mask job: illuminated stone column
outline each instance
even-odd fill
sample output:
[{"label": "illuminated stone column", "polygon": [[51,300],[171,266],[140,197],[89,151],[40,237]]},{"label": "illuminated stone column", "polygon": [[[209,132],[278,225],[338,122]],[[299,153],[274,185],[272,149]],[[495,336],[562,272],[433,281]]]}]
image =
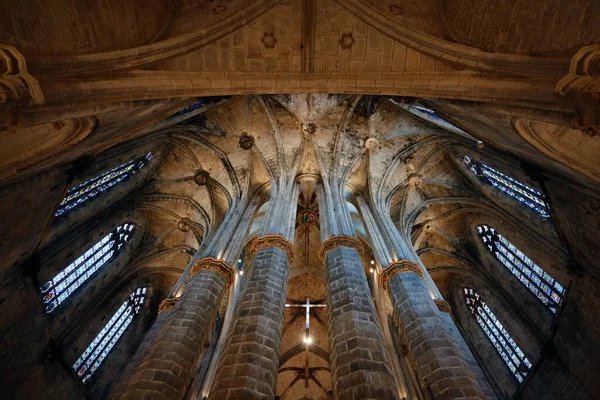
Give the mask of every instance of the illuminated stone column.
[{"label": "illuminated stone column", "polygon": [[381,288],[387,290],[395,310],[401,321],[407,342],[410,363],[418,378],[423,391],[430,394],[434,398],[486,398],[455,339],[448,328],[448,323],[439,311],[434,298],[442,298],[426,270],[420,265],[420,261],[412,249],[411,244],[405,241],[389,218],[384,213],[378,214],[360,197],[358,205],[373,246],[374,253],[382,265],[388,265],[381,271]]},{"label": "illuminated stone column", "polygon": [[184,273],[177,291],[182,293],[178,300],[170,298],[162,303],[160,313],[149,333],[134,357],[135,369],[130,372],[126,370],[122,381],[126,385],[118,385],[111,394],[112,399],[138,399],[142,398],[163,399],[183,399],[194,377],[198,360],[202,352],[202,344],[213,326],[223,295],[233,281],[235,271],[231,266],[239,254],[256,208],[257,202],[251,202],[247,207],[242,204],[233,204],[230,212],[214,234],[192,259],[189,266],[189,275]]},{"label": "illuminated stone column", "polygon": [[370,290],[364,270],[362,259],[357,250],[361,247],[360,242],[356,239],[350,216],[340,185],[329,186],[325,181],[318,194],[321,223],[322,245],[319,255],[325,264],[326,284],[326,299],[328,310],[328,327],[331,358],[331,368],[334,397],[341,400],[350,399],[399,399],[398,391]]},{"label": "illuminated stone column", "polygon": [[292,239],[297,203],[297,188],[293,182],[273,188],[269,205],[264,220],[262,235],[254,240],[250,248],[251,267],[249,275],[238,300],[224,349],[219,359],[217,370],[209,395],[209,399],[271,399],[275,397],[281,342],[284,320],[284,311],[290,260],[294,256]]}]

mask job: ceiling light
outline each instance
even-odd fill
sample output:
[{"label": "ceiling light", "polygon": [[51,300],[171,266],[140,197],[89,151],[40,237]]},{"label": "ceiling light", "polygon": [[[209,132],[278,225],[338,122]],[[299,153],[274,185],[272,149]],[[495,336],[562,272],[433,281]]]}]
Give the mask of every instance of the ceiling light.
[{"label": "ceiling light", "polygon": [[306,336],[303,338],[303,342],[306,344],[310,345],[312,342],[312,338],[310,336]]}]

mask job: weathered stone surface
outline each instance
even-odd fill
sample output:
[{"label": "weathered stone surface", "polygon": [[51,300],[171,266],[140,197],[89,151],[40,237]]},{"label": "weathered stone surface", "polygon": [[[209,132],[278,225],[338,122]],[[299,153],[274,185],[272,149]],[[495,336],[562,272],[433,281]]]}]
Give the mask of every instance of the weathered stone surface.
[{"label": "weathered stone surface", "polygon": [[405,272],[394,275],[388,282],[388,292],[404,326],[405,333],[408,340],[409,356],[420,383],[425,391],[430,393],[435,399],[450,398],[485,398],[454,339],[448,332],[446,325],[425,286],[423,279],[412,272]]},{"label": "weathered stone surface", "polygon": [[281,336],[283,328],[283,316],[288,276],[288,261],[286,252],[277,247],[263,247],[256,253],[250,275],[242,291],[233,317],[234,321],[225,348],[221,356],[209,397],[216,400],[227,399],[272,399],[275,395]]},{"label": "weathered stone surface", "polygon": [[165,399],[182,399],[191,380],[196,362],[201,350],[200,346],[214,321],[225,286],[225,279],[215,271],[209,270],[201,270],[190,279],[176,307],[168,315],[168,319],[132,377],[128,386],[120,399],[138,399],[142,398]]},{"label": "weathered stone surface", "polygon": [[327,301],[329,318],[328,320],[330,339],[332,377],[335,397],[342,400],[349,399],[398,399],[396,384],[384,343],[383,337],[360,257],[356,250],[348,247],[337,247],[326,254]]}]

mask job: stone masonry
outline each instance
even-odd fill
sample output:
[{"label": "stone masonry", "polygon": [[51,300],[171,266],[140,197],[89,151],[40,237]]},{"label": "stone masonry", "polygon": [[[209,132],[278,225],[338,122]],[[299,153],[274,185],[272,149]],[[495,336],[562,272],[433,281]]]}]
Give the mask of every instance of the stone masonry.
[{"label": "stone masonry", "polygon": [[214,270],[203,269],[194,275],[187,284],[180,300],[169,316],[170,320],[164,326],[155,342],[135,372],[127,389],[121,399],[138,399],[142,398],[163,399],[182,399],[191,380],[204,337],[209,331],[215,319],[221,299],[225,290],[226,279]]},{"label": "stone masonry", "polygon": [[229,333],[225,348],[220,359],[209,397],[216,400],[231,399],[274,399],[279,361],[280,343],[283,327],[283,316],[288,277],[288,254],[276,246],[262,248],[256,253],[250,275],[243,289],[233,317],[234,322]]},{"label": "stone masonry", "polygon": [[485,398],[467,364],[463,359],[463,355],[453,339],[449,334],[442,318],[425,286],[424,280],[413,271],[396,273],[388,280],[388,292],[404,326],[409,345],[409,356],[423,389],[436,399]]},{"label": "stone masonry", "polygon": [[355,249],[341,246],[329,251],[326,257],[327,304],[329,311],[329,322],[332,378],[335,398],[340,400],[353,399],[398,399],[395,380],[386,351],[383,338],[360,257]]},{"label": "stone masonry", "polygon": [[488,400],[496,399],[497,397],[488,380],[460,332],[453,319],[451,313],[440,311],[440,315],[445,322],[450,335],[457,344],[463,355],[463,357],[474,376],[478,384],[480,389]]}]

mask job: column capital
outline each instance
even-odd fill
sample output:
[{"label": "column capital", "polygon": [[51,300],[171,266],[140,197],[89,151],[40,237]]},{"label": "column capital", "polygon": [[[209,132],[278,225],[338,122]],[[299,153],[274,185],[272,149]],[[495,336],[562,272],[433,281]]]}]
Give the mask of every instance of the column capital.
[{"label": "column capital", "polygon": [[172,298],[167,298],[163,300],[160,304],[158,308],[158,314],[160,314],[163,312],[172,310],[178,302],[179,298],[175,297],[170,297]]},{"label": "column capital", "polygon": [[401,260],[399,261],[395,261],[391,263],[382,271],[381,278],[381,283],[383,290],[387,289],[387,282],[395,275],[399,273],[406,272],[412,272],[419,276],[422,279],[424,279],[424,275],[422,269],[417,264],[412,261],[408,260]]},{"label": "column capital", "polygon": [[560,96],[574,104],[577,109],[577,114],[575,118],[572,122],[572,127],[580,130],[584,133],[591,136],[600,136],[600,43],[583,47],[571,60],[569,73],[557,83],[555,92]]},{"label": "column capital", "polygon": [[443,300],[435,299],[433,299],[434,302],[440,312],[446,313],[450,315],[452,315],[452,309],[449,303]]},{"label": "column capital", "polygon": [[331,237],[322,243],[321,247],[318,253],[318,258],[322,261],[325,259],[327,252],[341,246],[355,248],[358,252],[362,252],[362,248],[361,244],[359,240],[353,237],[340,235]]},{"label": "column capital", "polygon": [[288,261],[292,261],[295,255],[294,248],[293,244],[281,235],[266,235],[253,239],[251,243],[249,252],[252,259],[260,249],[264,247],[277,247],[286,252],[288,256]]},{"label": "column capital", "polygon": [[190,275],[191,277],[202,270],[211,270],[215,271],[224,277],[226,281],[226,288],[228,288],[232,282],[234,273],[232,267],[228,265],[225,261],[211,257],[205,257],[195,263],[196,264],[192,267]]}]

